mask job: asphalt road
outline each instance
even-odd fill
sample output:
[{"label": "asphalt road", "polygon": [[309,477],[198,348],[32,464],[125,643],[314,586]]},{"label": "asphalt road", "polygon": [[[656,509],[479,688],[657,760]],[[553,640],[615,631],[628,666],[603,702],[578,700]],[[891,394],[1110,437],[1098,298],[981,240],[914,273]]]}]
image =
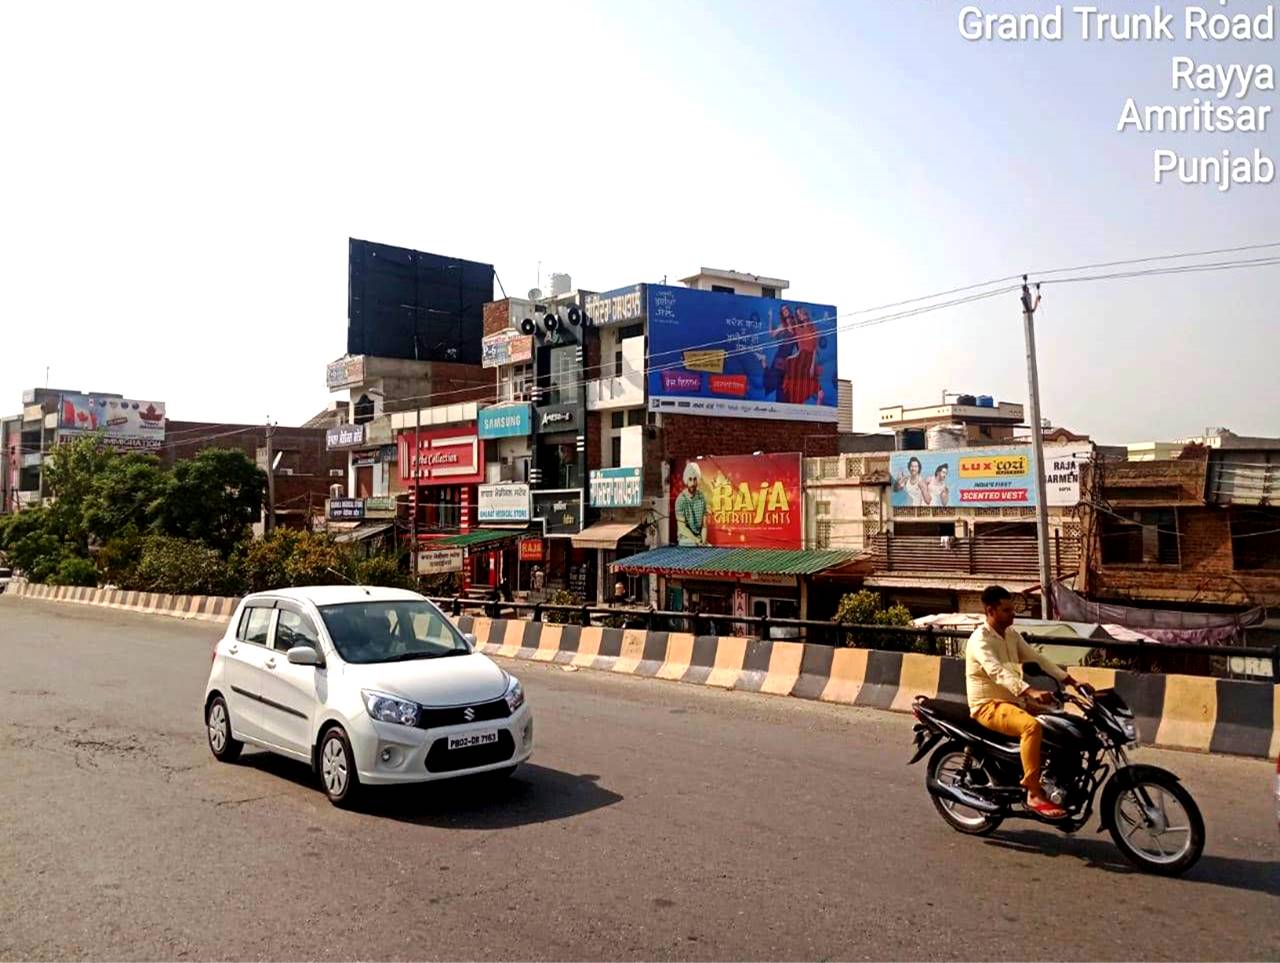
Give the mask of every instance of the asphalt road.
[{"label": "asphalt road", "polygon": [[215,625],[0,597],[0,959],[492,959],[1275,959],[1280,957],[1280,844],[1270,790],[1275,766],[1256,761],[1147,750],[1138,755],[1181,774],[1205,811],[1207,854],[1186,878],[1170,880],[1133,873],[1106,836],[1086,831],[1073,839],[1015,823],[986,841],[959,836],[939,820],[923,790],[923,766],[906,768],[911,721],[905,716],[517,663],[536,712],[539,744],[532,763],[506,784],[457,783],[378,792],[361,813],[330,807],[305,767],[252,751],[232,766],[214,762],[205,744],[200,710]]}]

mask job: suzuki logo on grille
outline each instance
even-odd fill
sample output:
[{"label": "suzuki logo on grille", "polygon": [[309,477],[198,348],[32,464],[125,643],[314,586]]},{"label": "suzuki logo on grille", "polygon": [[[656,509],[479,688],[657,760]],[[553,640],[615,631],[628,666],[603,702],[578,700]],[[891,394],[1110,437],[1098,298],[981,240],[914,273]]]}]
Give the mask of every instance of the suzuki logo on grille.
[{"label": "suzuki logo on grille", "polygon": [[464,721],[470,722],[474,721],[476,713],[474,707],[467,707],[463,712]]}]

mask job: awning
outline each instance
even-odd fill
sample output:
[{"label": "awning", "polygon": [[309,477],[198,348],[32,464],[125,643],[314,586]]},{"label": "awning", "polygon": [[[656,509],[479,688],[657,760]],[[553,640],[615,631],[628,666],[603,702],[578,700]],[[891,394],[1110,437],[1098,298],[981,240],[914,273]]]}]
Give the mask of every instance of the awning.
[{"label": "awning", "polygon": [[570,538],[574,548],[615,550],[619,540],[634,530],[642,523],[639,519],[635,521],[602,521],[589,526]]},{"label": "awning", "polygon": [[614,572],[653,572],[666,575],[709,574],[724,576],[811,575],[847,564],[860,557],[860,553],[841,550],[799,550],[668,546],[631,556],[614,563],[611,567]]},{"label": "awning", "polygon": [[389,521],[388,522],[372,523],[360,525],[353,529],[337,535],[333,540],[337,543],[347,543],[361,541],[381,534],[393,527],[394,523]]},{"label": "awning", "polygon": [[864,584],[866,588],[909,589],[943,592],[965,591],[979,593],[995,581],[1012,593],[1023,594],[1038,588],[1038,581],[1013,580],[988,576],[957,577],[947,578],[922,575],[898,575],[881,571],[865,579]]},{"label": "awning", "polygon": [[527,527],[517,529],[486,529],[429,539],[425,544],[430,547],[452,547],[475,548],[480,546],[491,545],[505,541],[515,539],[527,533]]}]

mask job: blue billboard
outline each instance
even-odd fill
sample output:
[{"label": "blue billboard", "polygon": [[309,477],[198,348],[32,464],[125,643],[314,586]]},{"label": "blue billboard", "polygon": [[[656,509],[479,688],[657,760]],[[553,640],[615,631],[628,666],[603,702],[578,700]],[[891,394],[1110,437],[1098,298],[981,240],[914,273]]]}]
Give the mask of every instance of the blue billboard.
[{"label": "blue billboard", "polygon": [[486,439],[527,436],[531,433],[531,417],[529,403],[515,403],[490,406],[479,411],[477,421],[479,438]]},{"label": "blue billboard", "polygon": [[713,415],[821,422],[837,422],[837,318],[834,306],[648,284],[647,289],[649,410],[680,414]]}]

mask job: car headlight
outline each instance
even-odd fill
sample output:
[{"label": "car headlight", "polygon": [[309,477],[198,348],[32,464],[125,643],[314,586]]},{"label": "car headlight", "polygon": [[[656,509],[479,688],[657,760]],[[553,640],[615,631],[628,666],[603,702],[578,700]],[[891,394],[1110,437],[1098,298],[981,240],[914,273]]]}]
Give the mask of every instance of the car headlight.
[{"label": "car headlight", "polygon": [[412,727],[417,726],[419,719],[419,706],[412,702],[374,691],[362,690],[362,695],[368,714],[375,720]]},{"label": "car headlight", "polygon": [[508,686],[505,694],[505,698],[511,713],[515,712],[525,703],[525,694],[522,685],[516,677],[512,676],[508,676]]}]

